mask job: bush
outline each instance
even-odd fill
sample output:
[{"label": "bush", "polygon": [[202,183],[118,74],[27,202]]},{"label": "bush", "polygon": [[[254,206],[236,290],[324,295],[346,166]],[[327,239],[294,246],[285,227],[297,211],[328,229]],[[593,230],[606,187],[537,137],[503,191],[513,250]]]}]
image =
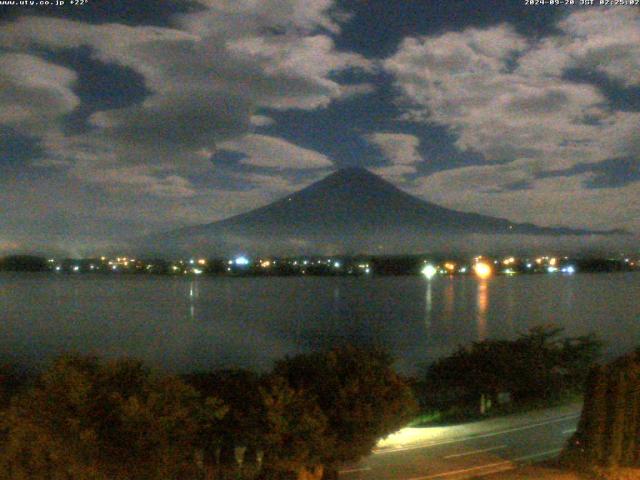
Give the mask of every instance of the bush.
[{"label": "bush", "polygon": [[62,479],[85,480],[170,478],[193,474],[195,470],[194,453],[200,446],[201,433],[225,413],[222,404],[213,398],[203,400],[193,388],[174,377],[152,375],[138,362],[126,360],[103,363],[92,357],[66,355],[59,358],[39,379],[36,386],[13,399],[0,424],[5,440],[0,456],[0,478],[15,480]]},{"label": "bush", "polygon": [[329,470],[338,463],[358,459],[370,453],[379,439],[406,425],[417,413],[417,403],[406,381],[392,369],[392,360],[386,352],[375,349],[364,349],[349,346],[333,349],[327,352],[301,355],[278,362],[273,373],[285,379],[292,389],[304,392],[316,401],[327,422],[320,459]]},{"label": "bush", "polygon": [[557,337],[563,330],[551,327],[536,327],[514,340],[488,340],[473,343],[470,347],[462,347],[453,354],[434,363],[428,370],[423,388],[426,406],[445,409],[457,406],[476,406],[483,395],[495,404],[499,392],[509,392],[514,401],[528,401],[553,398],[582,388],[590,367],[598,358],[601,346],[599,341],[592,335],[561,340]]}]

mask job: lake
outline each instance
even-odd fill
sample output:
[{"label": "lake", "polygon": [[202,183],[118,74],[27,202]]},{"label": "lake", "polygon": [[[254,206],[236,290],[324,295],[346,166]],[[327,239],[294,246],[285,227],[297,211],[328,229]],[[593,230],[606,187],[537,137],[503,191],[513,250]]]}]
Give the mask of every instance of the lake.
[{"label": "lake", "polygon": [[576,336],[596,332],[604,342],[607,358],[624,353],[640,345],[640,273],[501,276],[482,281],[473,277],[437,277],[429,281],[421,277],[304,277],[256,278],[143,276],[4,273],[0,275],[0,360],[36,368],[58,353],[71,350],[94,353],[110,357],[125,355],[142,359],[151,366],[177,372],[224,367],[248,367],[267,370],[277,358],[345,342],[386,347],[396,357],[398,370],[415,374],[423,365],[453,351],[458,345],[487,338],[512,338],[538,324],[553,324],[564,327],[567,335]]}]

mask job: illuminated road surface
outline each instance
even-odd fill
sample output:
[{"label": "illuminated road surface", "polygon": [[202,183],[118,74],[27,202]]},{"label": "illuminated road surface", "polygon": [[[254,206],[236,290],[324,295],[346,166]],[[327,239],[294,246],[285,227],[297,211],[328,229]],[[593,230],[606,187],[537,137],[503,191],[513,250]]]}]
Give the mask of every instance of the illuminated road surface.
[{"label": "illuminated road surface", "polygon": [[571,434],[575,431],[581,406],[575,404],[570,406],[536,412],[532,414],[513,416],[451,427],[412,429],[406,429],[382,442],[372,455],[357,464],[343,467],[339,477],[344,480],[428,480],[433,479],[453,480],[476,477],[515,468],[519,464],[539,461],[557,456]]}]

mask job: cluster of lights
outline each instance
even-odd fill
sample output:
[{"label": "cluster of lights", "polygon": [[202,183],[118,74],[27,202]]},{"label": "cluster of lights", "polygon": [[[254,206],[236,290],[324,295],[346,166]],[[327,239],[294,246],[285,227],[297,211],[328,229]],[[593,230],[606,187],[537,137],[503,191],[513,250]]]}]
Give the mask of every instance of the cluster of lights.
[{"label": "cluster of lights", "polygon": [[[442,269],[430,263],[425,264],[421,271],[422,275],[429,280],[433,278],[438,274],[447,274],[451,275],[456,273],[466,274],[469,269],[465,266],[459,267],[453,262],[445,262]],[[482,257],[475,257],[472,269],[474,274],[480,278],[489,278],[493,273],[493,269],[490,263],[482,260]]]},{"label": "cluster of lights", "polygon": [[513,257],[509,257],[505,259],[504,259],[502,263],[507,266],[509,265],[513,265],[515,263],[516,259]]},{"label": "cluster of lights", "polygon": [[[473,274],[479,278],[488,278],[496,274],[514,275],[525,272],[531,273],[538,272],[553,274],[558,273],[571,275],[579,271],[575,264],[571,264],[568,257],[546,255],[531,258],[511,256],[496,259],[478,255],[468,264],[462,264],[457,261],[447,260],[440,263],[424,263],[421,273],[429,280],[438,275]],[[127,256],[112,257],[100,256],[100,261],[78,260],[69,263],[59,262],[53,258],[47,259],[51,269],[57,272],[67,271],[76,273],[105,270],[126,272],[133,269],[151,271],[155,266]],[[310,273],[314,265],[322,265],[345,274],[370,274],[373,270],[371,264],[363,261],[352,263],[341,258],[298,257],[298,259],[283,259],[282,264],[297,266],[302,274]],[[246,255],[241,254],[227,259],[226,272],[233,272],[235,266],[237,271],[247,271],[251,266],[262,269],[269,269],[275,266],[277,262],[271,258],[261,258],[251,259]],[[169,273],[201,275],[209,270],[209,261],[204,258],[195,257],[185,260],[177,260],[169,266]],[[624,257],[620,260],[631,266],[635,266],[640,262]]]},{"label": "cluster of lights", "polygon": [[365,272],[363,273],[367,274],[371,273],[371,268],[369,264],[367,263],[362,263],[357,265],[357,268]]}]

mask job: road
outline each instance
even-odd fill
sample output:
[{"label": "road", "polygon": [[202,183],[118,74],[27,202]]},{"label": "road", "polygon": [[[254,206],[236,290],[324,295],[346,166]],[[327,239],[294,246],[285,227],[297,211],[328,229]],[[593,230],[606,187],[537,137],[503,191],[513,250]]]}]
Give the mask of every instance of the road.
[{"label": "road", "polygon": [[575,429],[579,418],[581,404],[573,404],[568,406],[521,415],[517,415],[450,427],[424,428],[407,428],[379,443],[373,454],[357,464],[345,466],[340,471],[340,480],[456,480],[475,477],[516,468],[520,464],[556,457]]}]

